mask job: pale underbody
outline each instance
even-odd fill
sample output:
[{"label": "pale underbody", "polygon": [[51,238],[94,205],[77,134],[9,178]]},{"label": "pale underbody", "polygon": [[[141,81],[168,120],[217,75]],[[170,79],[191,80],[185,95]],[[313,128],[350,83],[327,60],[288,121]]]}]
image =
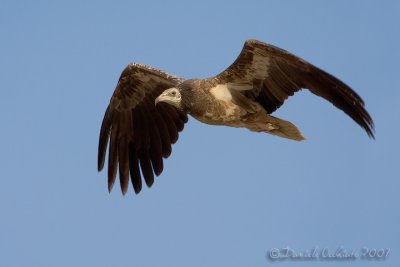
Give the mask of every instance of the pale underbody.
[{"label": "pale underbody", "polygon": [[[241,85],[223,84],[210,89],[210,93],[214,96],[217,101],[217,105],[224,108],[218,109],[225,112],[221,114],[215,114],[215,112],[205,112],[204,115],[200,116],[192,114],[194,118],[204,123],[212,125],[222,125],[240,128],[245,128],[255,132],[263,132],[294,140],[300,141],[305,139],[304,137],[295,125],[288,121],[269,115],[260,104],[245,97],[240,92],[240,87],[247,91],[249,87],[248,85]],[[240,102],[240,106],[234,102]]]}]

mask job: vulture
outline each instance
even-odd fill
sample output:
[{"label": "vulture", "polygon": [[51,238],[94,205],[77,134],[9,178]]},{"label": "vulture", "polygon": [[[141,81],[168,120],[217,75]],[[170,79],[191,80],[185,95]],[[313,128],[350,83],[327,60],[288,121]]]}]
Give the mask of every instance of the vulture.
[{"label": "vulture", "polygon": [[305,139],[297,127],[290,122],[270,115],[276,110],[292,95],[302,89],[309,89],[312,93],[325,99],[344,112],[366,131],[369,137],[374,138],[374,127],[373,120],[364,107],[364,103],[360,96],[343,82],[308,62],[278,47],[255,40],[247,40],[237,59],[226,69],[214,77],[203,79],[185,79],[145,65],[134,63],[129,65],[123,70],[105,113],[100,132],[98,151],[98,171],[102,170],[105,162],[107,146],[109,141],[108,164],[108,191],[112,190],[118,171],[122,193],[126,194],[130,179],[136,194],[142,190],[142,177],[148,187],[152,186],[155,176],[159,176],[163,170],[163,159],[170,157],[172,144],[176,143],[181,132],[190,115],[201,122],[212,125],[222,125],[247,129],[254,132],[262,132],[293,140],[300,141]]}]

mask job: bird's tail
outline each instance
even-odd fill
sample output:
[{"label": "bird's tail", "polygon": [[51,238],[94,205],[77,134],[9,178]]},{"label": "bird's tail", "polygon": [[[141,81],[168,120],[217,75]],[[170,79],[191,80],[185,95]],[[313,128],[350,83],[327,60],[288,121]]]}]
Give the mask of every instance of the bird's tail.
[{"label": "bird's tail", "polygon": [[292,123],[288,121],[269,115],[267,115],[266,118],[266,131],[264,132],[274,135],[289,139],[295,140],[297,141],[301,141],[306,139],[301,133],[299,129]]},{"label": "bird's tail", "polygon": [[307,139],[302,135],[300,131],[295,125],[288,121],[260,112],[260,113],[254,115],[253,120],[246,120],[245,127],[252,131],[259,132],[263,132],[278,136],[289,139],[299,141]]}]

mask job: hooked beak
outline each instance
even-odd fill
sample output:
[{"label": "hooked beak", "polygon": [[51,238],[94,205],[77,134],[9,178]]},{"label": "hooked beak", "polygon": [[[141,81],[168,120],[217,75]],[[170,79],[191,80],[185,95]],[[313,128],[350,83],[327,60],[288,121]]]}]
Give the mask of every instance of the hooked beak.
[{"label": "hooked beak", "polygon": [[156,105],[160,102],[162,102],[166,100],[166,96],[165,96],[162,94],[156,98],[155,101],[155,105]]},{"label": "hooked beak", "polygon": [[168,91],[163,93],[156,98],[154,104],[155,102],[155,106],[156,105],[161,102],[163,102],[173,106],[177,108],[179,108],[179,104],[174,96],[169,95]]}]

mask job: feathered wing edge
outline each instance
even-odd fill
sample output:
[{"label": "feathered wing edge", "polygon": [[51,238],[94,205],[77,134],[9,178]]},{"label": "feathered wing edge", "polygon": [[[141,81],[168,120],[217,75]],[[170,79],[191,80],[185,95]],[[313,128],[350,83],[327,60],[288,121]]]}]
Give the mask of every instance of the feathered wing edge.
[{"label": "feathered wing edge", "polygon": [[131,64],[123,71],[115,91],[104,116],[100,131],[98,153],[98,171],[102,170],[104,166],[107,147],[109,141],[108,172],[108,188],[110,192],[116,179],[117,168],[119,172],[121,190],[124,195],[127,191],[130,177],[135,193],[139,193],[142,188],[142,175],[147,186],[151,187],[154,181],[154,173],[157,177],[163,170],[163,158],[167,158],[171,153],[171,145],[178,140],[179,132],[183,130],[184,126],[188,119],[186,114],[164,103],[154,106],[154,99],[166,89],[176,85],[182,81],[180,78],[141,64]]},{"label": "feathered wing edge", "polygon": [[338,79],[324,71],[313,66],[313,69],[308,73],[309,79],[306,79],[305,83],[305,87],[310,89],[311,92],[327,100],[347,114],[358,124],[364,129],[370,138],[374,139],[374,123],[371,117],[365,108],[365,104],[359,95],[347,85]]},{"label": "feathered wing edge", "polygon": [[[252,83],[254,88],[243,93],[248,97],[258,102],[265,108],[268,113],[272,113],[282,105],[287,98],[303,88],[309,89],[313,93],[321,97],[330,102],[335,106],[343,111],[365,130],[369,137],[374,138],[374,124],[372,119],[364,107],[364,103],[360,96],[347,85],[338,79],[308,62],[278,47],[255,40],[247,40],[237,59],[225,70],[221,73],[213,78],[222,83]],[[261,77],[260,69],[265,71]]]}]

